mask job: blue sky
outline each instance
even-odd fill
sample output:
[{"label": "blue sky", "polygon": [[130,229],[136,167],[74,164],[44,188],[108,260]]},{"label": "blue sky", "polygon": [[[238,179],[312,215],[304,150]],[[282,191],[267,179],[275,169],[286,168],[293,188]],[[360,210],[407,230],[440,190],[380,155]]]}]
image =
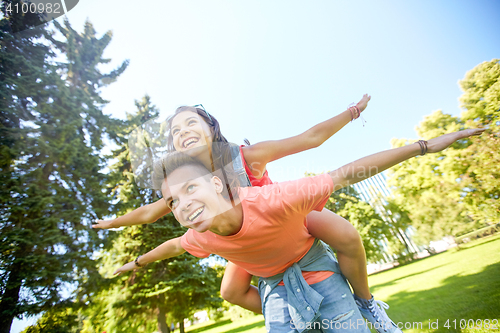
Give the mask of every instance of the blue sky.
[{"label": "blue sky", "polygon": [[274,162],[268,166],[271,177],[278,181],[300,178],[305,171],[320,172],[333,169],[361,157],[390,147],[391,138],[416,138],[414,127],[427,115],[438,109],[454,115],[460,115],[458,98],[461,94],[457,82],[477,64],[500,56],[499,22],[500,4],[494,1],[322,1],[150,1],[139,7],[131,1],[109,2],[85,0],[67,14],[73,27],[81,31],[86,18],[91,20],[99,36],[112,29],[113,39],[106,52],[115,67],[125,59],[130,59],[130,66],[118,81],[102,91],[110,103],[104,111],[120,118],[135,109],[134,101],[149,93],[154,104],[166,115],[180,105],[202,104],[220,121],[223,133],[232,142],[241,143],[246,136],[251,142],[283,138],[301,133],[310,127],[339,113],[366,93],[371,94],[372,100],[363,116],[367,122],[364,127],[360,121],[350,124],[319,148]]},{"label": "blue sky", "polygon": [[[135,110],[134,102],[148,93],[163,115],[173,112],[177,106],[201,104],[220,121],[223,134],[232,142],[241,143],[245,137],[253,143],[293,136],[345,110],[351,102],[357,102],[365,92],[373,97],[363,116],[367,122],[364,127],[359,120],[347,126],[319,148],[282,159],[267,165],[271,178],[278,181],[300,178],[306,171],[321,172],[339,167],[358,158],[389,148],[391,138],[417,138],[414,128],[426,116],[437,110],[458,116],[461,112],[458,99],[461,94],[458,84],[467,71],[482,62],[500,58],[500,1],[426,1],[275,0],[271,1],[189,0],[111,1],[81,0],[67,16],[74,29],[82,31],[86,18],[94,25],[99,37],[111,29],[114,38],[104,54],[112,60],[111,67],[116,67],[125,59],[130,59],[130,66],[117,82],[102,90],[103,96],[110,101],[103,111],[120,118]],[[11,332],[17,333],[25,323],[17,321]]]},{"label": "blue sky", "polygon": [[68,13],[73,28],[81,30],[86,19],[93,23],[99,36],[109,30],[113,30],[113,39],[106,52],[115,67],[125,59],[130,59],[130,66],[118,81],[102,91],[110,103],[104,110],[119,118],[134,110],[134,101],[149,93],[154,104],[166,115],[180,105],[202,104],[220,121],[223,134],[232,142],[241,143],[246,136],[251,142],[283,138],[301,133],[310,127],[339,113],[367,92],[373,97],[364,115],[367,122],[363,128],[361,121],[350,124],[319,148],[277,161],[269,165],[269,173],[274,180],[280,181],[302,177],[305,171],[320,172],[335,168],[361,157],[390,147],[391,138],[416,138],[414,127],[427,115],[438,109],[454,115],[460,115],[458,98],[461,94],[457,82],[477,64],[500,56],[499,17],[500,3],[493,1],[322,1],[149,1],[140,7],[133,1],[108,2],[85,0]]}]

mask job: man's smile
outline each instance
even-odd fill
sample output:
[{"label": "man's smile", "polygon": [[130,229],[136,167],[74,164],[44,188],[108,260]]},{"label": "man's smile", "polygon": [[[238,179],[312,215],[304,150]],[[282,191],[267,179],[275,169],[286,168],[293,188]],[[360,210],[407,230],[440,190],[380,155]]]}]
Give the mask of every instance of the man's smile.
[{"label": "man's smile", "polygon": [[192,222],[202,214],[205,208],[205,206],[203,206],[195,210],[192,214],[188,216],[188,220]]}]

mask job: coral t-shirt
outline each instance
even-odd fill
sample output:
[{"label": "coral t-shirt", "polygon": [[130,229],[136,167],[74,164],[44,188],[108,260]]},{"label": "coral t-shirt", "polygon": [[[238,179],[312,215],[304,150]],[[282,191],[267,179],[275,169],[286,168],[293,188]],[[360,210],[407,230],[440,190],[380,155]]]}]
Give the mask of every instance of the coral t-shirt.
[{"label": "coral t-shirt", "polygon": [[[213,254],[219,255],[248,271],[252,275],[267,277],[283,272],[294,263],[300,260],[309,250],[315,240],[309,233],[306,227],[306,215],[313,210],[321,211],[333,190],[333,181],[327,173],[319,176],[303,178],[298,180],[272,184],[261,187],[255,187],[239,188],[239,194],[242,206],[243,216],[242,226],[238,233],[228,236],[221,236],[209,231],[199,233],[191,229],[181,237],[181,246],[192,255],[203,258]],[[306,277],[306,281],[310,284],[318,282],[331,275],[333,272],[306,272],[313,273],[310,278]]]}]

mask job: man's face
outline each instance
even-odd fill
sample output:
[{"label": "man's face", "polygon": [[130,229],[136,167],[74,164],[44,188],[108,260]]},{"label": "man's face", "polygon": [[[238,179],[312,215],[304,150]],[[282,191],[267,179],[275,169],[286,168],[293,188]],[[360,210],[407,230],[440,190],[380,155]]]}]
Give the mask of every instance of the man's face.
[{"label": "man's face", "polygon": [[206,170],[200,172],[201,168],[197,166],[187,165],[176,170],[169,175],[162,185],[162,193],[168,205],[181,225],[193,229],[198,232],[204,232],[208,230],[212,227],[214,221],[214,217],[221,213],[221,203],[219,200],[222,189],[222,185],[219,179],[210,175],[201,176]]}]

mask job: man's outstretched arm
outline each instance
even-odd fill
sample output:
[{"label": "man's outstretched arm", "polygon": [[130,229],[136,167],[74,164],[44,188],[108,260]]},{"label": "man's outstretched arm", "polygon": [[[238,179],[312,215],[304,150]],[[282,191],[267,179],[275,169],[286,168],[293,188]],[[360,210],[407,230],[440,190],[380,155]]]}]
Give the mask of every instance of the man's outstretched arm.
[{"label": "man's outstretched arm", "polygon": [[[421,154],[421,147],[417,142],[406,146],[379,152],[357,160],[329,173],[332,178],[334,185],[334,191],[338,190],[346,186],[351,185],[368,178],[410,158],[414,157]],[[469,129],[447,134],[441,136],[427,141],[427,153],[435,153],[443,150],[458,140],[473,136],[480,135],[486,129]]]}]

